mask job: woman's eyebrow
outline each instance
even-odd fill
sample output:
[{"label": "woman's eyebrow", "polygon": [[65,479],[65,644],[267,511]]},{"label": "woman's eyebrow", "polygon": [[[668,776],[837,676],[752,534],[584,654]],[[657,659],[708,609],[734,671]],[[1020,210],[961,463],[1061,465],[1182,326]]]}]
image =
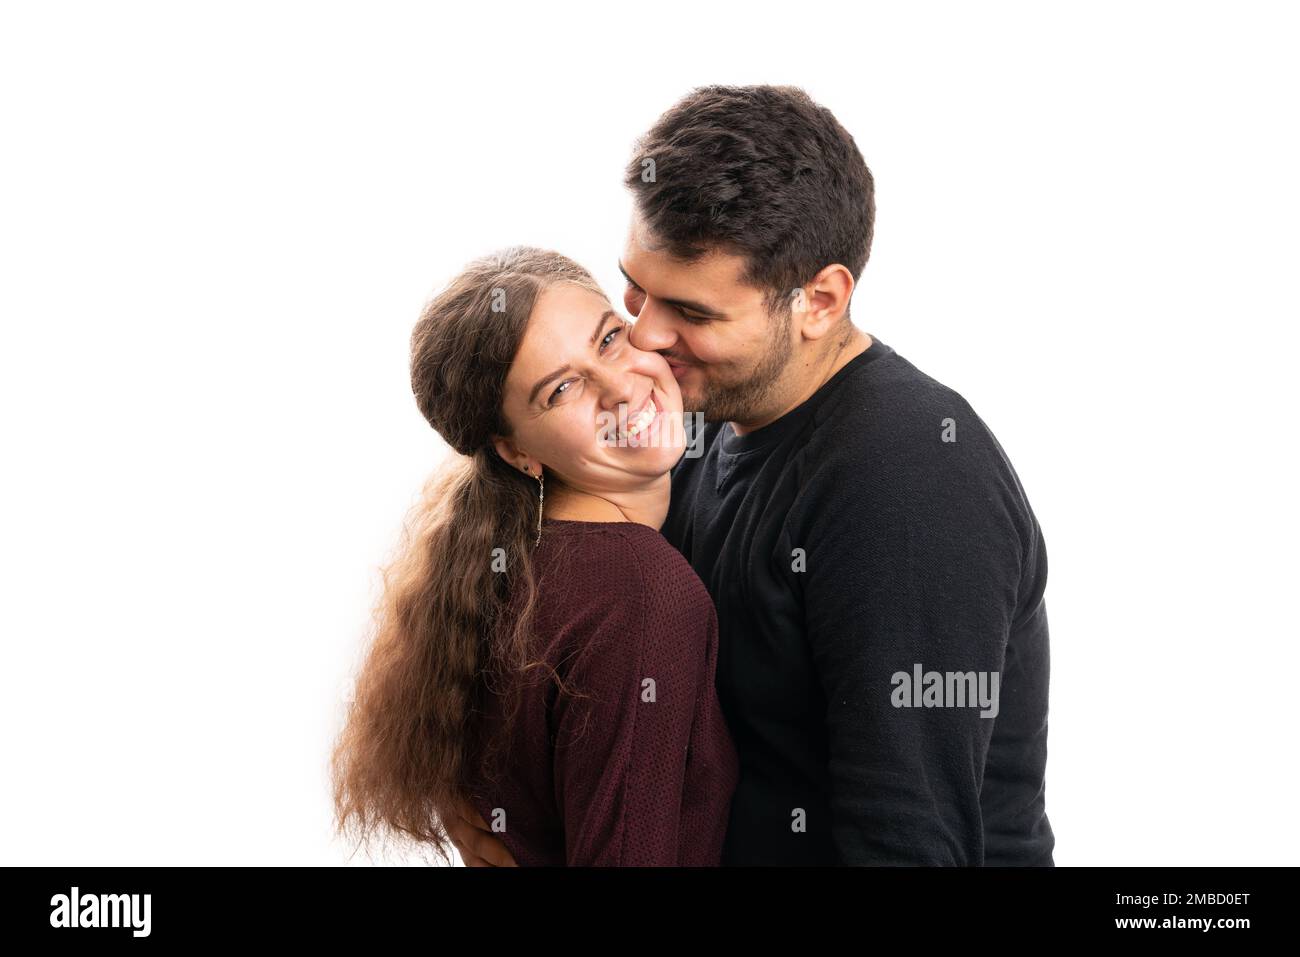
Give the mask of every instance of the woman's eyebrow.
[{"label": "woman's eyebrow", "polygon": [[[666,303],[689,311],[698,313],[709,318],[720,319],[726,319],[725,314],[695,302],[687,300],[673,299],[660,297]],[[620,260],[618,266],[625,279],[636,289],[644,291],[640,285],[633,280],[624,268]]]},{"label": "woman's eyebrow", "polygon": [[[569,364],[565,364],[537,381],[531,390],[528,400],[529,406],[535,401],[538,394],[546,384],[573,368]],[[611,309],[605,311],[600,317],[597,323],[593,334],[589,341],[589,346],[594,347],[600,334],[611,317],[617,318],[617,313]]]}]

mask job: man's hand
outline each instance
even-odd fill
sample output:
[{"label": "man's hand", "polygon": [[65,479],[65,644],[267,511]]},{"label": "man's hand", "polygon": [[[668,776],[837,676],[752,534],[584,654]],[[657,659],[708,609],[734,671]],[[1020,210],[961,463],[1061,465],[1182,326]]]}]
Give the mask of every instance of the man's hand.
[{"label": "man's hand", "polygon": [[461,856],[466,866],[502,866],[513,867],[518,865],[503,842],[491,832],[489,827],[471,803],[462,800],[455,806],[453,819],[445,823],[449,837]]}]

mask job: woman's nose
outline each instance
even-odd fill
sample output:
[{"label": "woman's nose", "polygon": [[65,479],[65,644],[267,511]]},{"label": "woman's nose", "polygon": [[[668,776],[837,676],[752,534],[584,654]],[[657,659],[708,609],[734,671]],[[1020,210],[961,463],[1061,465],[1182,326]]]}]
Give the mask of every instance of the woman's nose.
[{"label": "woman's nose", "polygon": [[606,368],[598,373],[598,386],[600,390],[602,408],[616,411],[620,404],[632,402],[636,396],[638,388],[638,382],[646,377],[635,371],[635,363],[623,362],[616,367]]}]

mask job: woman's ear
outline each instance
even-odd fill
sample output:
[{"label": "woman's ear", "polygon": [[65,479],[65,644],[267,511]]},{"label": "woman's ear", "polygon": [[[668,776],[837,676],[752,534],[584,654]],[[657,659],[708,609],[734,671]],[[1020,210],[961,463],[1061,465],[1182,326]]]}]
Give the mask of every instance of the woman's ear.
[{"label": "woman's ear", "polygon": [[490,437],[497,453],[508,465],[521,471],[529,470],[531,474],[538,474],[539,464],[519,448],[513,440],[507,437],[494,435]]}]

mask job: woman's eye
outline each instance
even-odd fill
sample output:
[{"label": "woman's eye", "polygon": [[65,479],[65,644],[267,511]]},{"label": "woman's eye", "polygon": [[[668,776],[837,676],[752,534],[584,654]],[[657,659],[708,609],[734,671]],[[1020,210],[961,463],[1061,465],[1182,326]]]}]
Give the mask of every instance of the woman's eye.
[{"label": "woman's eye", "polygon": [[[626,329],[627,323],[624,323],[619,326],[611,330],[601,339],[600,352],[603,354],[605,350],[614,339]],[[566,387],[576,380],[569,379],[562,382],[557,387],[551,394],[547,401],[548,406],[554,405],[556,399],[564,393],[568,391]]]},{"label": "woman's eye", "polygon": [[623,326],[616,327],[618,328],[613,329],[602,339],[601,346],[601,351],[603,352],[606,346],[623,331]]},{"label": "woman's eye", "polygon": [[548,399],[548,406],[553,405],[557,397],[560,396],[565,389],[573,380],[564,380],[554,391]]}]

